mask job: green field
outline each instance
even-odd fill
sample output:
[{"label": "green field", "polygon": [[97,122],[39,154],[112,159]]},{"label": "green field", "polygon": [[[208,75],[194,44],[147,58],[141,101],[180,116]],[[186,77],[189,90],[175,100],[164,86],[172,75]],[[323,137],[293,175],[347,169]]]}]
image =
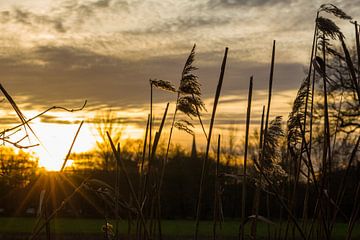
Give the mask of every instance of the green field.
[{"label": "green field", "polygon": [[[102,234],[102,227],[104,223],[104,219],[64,218],[58,218],[51,222],[51,232],[58,234],[76,234],[93,235]],[[176,238],[181,237],[188,237],[193,235],[194,229],[194,221],[188,220],[163,220],[162,223],[163,231],[163,235]],[[31,233],[32,230],[36,222],[36,218],[0,218],[0,232],[9,234],[14,233]],[[238,221],[230,220],[222,224],[222,231],[218,230],[219,236],[230,237],[236,237],[238,233],[239,223]],[[332,235],[334,239],[345,239],[347,228],[347,223],[337,223]],[[206,237],[208,236],[212,236],[213,223],[208,221],[203,221],[200,225],[200,236]],[[258,230],[257,232],[259,237],[266,237],[268,229],[267,225],[262,223],[258,225]],[[125,221],[120,221],[119,228],[121,233],[125,235],[128,230],[128,223]],[[360,225],[358,224],[354,229],[352,239],[360,239]],[[280,222],[271,226],[271,230],[274,231],[280,227]],[[115,225],[115,220],[110,220],[111,224]],[[249,226],[247,226],[247,232],[249,232]]]}]

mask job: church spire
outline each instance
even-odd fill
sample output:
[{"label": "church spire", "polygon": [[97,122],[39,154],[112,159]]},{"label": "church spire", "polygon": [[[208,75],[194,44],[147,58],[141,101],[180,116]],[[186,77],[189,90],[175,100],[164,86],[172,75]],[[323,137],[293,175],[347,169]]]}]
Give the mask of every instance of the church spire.
[{"label": "church spire", "polygon": [[197,157],[196,143],[195,139],[195,135],[193,135],[193,139],[191,153],[191,157],[192,159],[196,159]]}]

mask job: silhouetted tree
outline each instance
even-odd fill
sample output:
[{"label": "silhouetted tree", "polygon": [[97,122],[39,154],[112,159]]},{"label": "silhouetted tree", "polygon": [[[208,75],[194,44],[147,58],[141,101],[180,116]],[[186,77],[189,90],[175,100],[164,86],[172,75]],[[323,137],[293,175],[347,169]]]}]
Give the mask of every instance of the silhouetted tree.
[{"label": "silhouetted tree", "polygon": [[35,177],[38,165],[38,159],[30,154],[20,150],[16,153],[12,147],[0,146],[0,176],[1,174],[0,180],[1,184],[10,187],[24,187]]},{"label": "silhouetted tree", "polygon": [[110,109],[107,110],[97,115],[94,120],[95,128],[100,139],[96,141],[97,151],[98,155],[103,161],[103,170],[108,171],[110,170],[110,164],[115,162],[112,150],[110,145],[108,141],[107,135],[107,131],[112,138],[114,143],[118,143],[121,138],[123,130],[121,123],[121,119]]}]

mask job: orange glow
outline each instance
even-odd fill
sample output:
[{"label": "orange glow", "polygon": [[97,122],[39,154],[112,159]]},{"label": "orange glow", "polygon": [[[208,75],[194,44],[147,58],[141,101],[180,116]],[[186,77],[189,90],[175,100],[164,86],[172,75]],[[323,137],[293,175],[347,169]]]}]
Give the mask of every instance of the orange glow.
[{"label": "orange glow", "polygon": [[[43,167],[48,171],[58,171],[60,170],[68,152],[77,130],[79,126],[78,124],[63,124],[35,123],[31,126],[41,141],[41,145],[32,149],[31,149],[35,155],[39,157],[39,167]],[[93,150],[95,147],[97,138],[96,133],[91,124],[85,124],[82,127],[73,147],[72,152],[84,152]],[[134,126],[129,125],[124,128],[123,134],[121,139],[124,140],[129,138],[133,139],[141,137],[144,131]],[[74,160],[68,159],[66,166],[70,166]]]},{"label": "orange glow", "polygon": [[[75,135],[76,131],[79,126],[78,124],[62,124],[36,123],[31,126],[37,135],[41,142],[40,146],[33,148],[32,150],[39,158],[39,166],[44,168],[49,171],[59,171],[65,159]],[[73,147],[72,152],[78,152],[87,151],[94,147],[93,137],[91,133],[88,125],[84,124]],[[69,159],[67,162],[66,166],[71,166],[73,160]]]}]

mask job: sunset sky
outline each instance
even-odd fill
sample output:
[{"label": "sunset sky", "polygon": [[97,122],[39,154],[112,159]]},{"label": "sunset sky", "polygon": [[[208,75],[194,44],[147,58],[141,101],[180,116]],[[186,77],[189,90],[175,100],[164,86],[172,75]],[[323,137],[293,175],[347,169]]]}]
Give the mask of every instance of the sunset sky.
[{"label": "sunset sky", "polygon": [[[51,112],[33,124],[44,142],[54,142],[59,147],[47,146],[48,151],[60,158],[66,155],[79,121],[92,119],[98,112],[111,107],[128,127],[126,137],[141,137],[146,123],[149,95],[149,78],[169,80],[177,86],[183,66],[193,44],[197,44],[195,66],[199,67],[198,74],[208,112],[205,117],[211,113],[212,100],[217,82],[224,48],[229,46],[229,55],[217,120],[218,127],[224,129],[234,124],[242,124],[244,120],[249,76],[254,75],[254,88],[253,123],[259,120],[262,106],[265,102],[272,43],[273,38],[277,41],[276,63],[274,81],[274,102],[272,114],[287,117],[290,105],[303,78],[310,54],[316,9],[326,1],[280,0],[165,0],[158,1],[135,0],[1,0],[0,5],[0,82],[13,97],[28,118],[53,105],[75,108],[80,107],[86,99],[88,104],[84,111],[73,113]],[[88,123],[81,134],[76,150],[85,151],[93,146],[95,133]],[[359,21],[360,0],[331,1]],[[158,116],[165,106],[166,101],[174,102],[176,96],[168,94],[155,95],[155,109]],[[9,114],[8,106],[4,105],[0,125],[5,128],[17,121],[15,114]],[[339,21],[350,45],[355,36],[350,25]]]}]

